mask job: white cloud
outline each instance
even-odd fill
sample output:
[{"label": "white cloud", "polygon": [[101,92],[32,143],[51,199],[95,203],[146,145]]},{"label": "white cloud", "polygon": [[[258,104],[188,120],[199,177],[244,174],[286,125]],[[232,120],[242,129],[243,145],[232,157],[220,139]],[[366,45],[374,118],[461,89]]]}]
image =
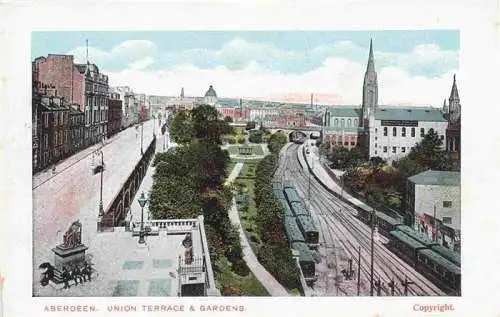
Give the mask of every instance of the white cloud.
[{"label": "white cloud", "polygon": [[[240,70],[232,70],[225,66],[219,66],[212,69],[204,69],[188,64],[178,66],[172,69],[159,71],[132,69],[116,72],[108,72],[111,85],[128,85],[136,91],[149,94],[168,95],[178,95],[183,86],[187,95],[194,96],[203,96],[209,85],[213,85],[219,97],[265,97],[294,93],[308,96],[310,93],[335,95],[341,99],[340,103],[355,105],[360,104],[365,65],[340,58],[327,58],[321,66],[304,74],[286,75],[263,66],[256,61],[252,61],[244,68]],[[451,88],[453,69],[442,75],[431,78],[411,75],[403,69],[395,67],[388,67],[379,71],[379,104],[393,104],[408,103],[416,105],[429,105],[440,106],[444,98],[448,96]],[[328,102],[328,100],[317,100],[317,102]]]},{"label": "white cloud", "polygon": [[[137,69],[137,68],[141,69],[150,66],[156,61],[157,55],[157,49],[156,44],[150,41],[140,40],[128,40],[117,45],[108,52],[89,46],[88,53],[89,61],[98,65],[109,65],[126,66]],[[86,47],[78,47],[67,53],[73,55],[76,63],[86,63]]]}]

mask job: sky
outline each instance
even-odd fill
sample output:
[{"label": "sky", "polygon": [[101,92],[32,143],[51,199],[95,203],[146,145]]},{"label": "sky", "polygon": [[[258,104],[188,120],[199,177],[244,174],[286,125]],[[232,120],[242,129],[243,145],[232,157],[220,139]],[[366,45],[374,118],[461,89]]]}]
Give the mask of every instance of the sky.
[{"label": "sky", "polygon": [[98,65],[100,71],[108,75],[112,86],[125,85],[140,93],[176,96],[184,88],[185,96],[203,96],[209,85],[213,86],[220,98],[248,98],[294,102],[309,102],[310,94],[314,94],[316,103],[359,105],[361,101],[363,80],[368,56],[370,39],[373,39],[375,64],[378,75],[379,93],[379,104],[390,105],[421,105],[442,106],[444,98],[448,99],[455,72],[459,83],[459,63],[460,33],[453,30],[421,30],[415,31],[199,31],[132,32],[118,31],[32,32],[32,58],[54,54],[73,54],[77,63],[86,62],[86,40],[88,40],[88,60]]}]

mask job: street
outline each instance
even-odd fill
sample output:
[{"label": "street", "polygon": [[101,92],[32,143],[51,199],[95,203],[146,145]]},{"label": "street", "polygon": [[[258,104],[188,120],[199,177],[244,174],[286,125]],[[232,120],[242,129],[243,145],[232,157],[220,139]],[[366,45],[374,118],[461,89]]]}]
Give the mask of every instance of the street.
[{"label": "street", "polygon": [[[62,242],[63,236],[73,221],[79,220],[82,224],[82,244],[89,244],[96,233],[99,201],[100,179],[99,174],[93,175],[92,170],[92,160],[96,165],[100,163],[101,156],[99,152],[84,157],[80,160],[60,171],[56,170],[56,174],[42,182],[33,191],[33,278],[34,287],[38,282],[38,266],[44,262],[52,262],[54,255],[51,249]],[[132,127],[122,131],[113,138],[112,142],[101,148],[104,155],[105,169],[103,175],[103,205],[105,210],[129,175],[141,157],[141,125],[137,130]],[[144,151],[153,139],[153,125],[154,119],[144,123],[143,130],[143,145]],[[161,134],[158,126],[155,126],[157,134]]]}]

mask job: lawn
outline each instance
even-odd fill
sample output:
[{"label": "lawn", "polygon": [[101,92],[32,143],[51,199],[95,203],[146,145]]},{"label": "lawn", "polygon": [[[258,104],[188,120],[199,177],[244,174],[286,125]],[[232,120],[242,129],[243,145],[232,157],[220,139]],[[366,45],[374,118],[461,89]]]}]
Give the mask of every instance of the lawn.
[{"label": "lawn", "polygon": [[216,274],[215,278],[218,287],[221,291],[223,296],[270,296],[264,288],[251,272],[245,276],[241,276],[235,273],[231,269],[231,263],[224,258],[216,262]]},{"label": "lawn", "polygon": [[259,145],[242,146],[240,145],[229,145],[227,149],[230,155],[239,155],[238,147],[251,147],[252,149],[252,154],[255,155],[264,155],[264,152],[261,146]]},{"label": "lawn", "polygon": [[245,162],[235,183],[237,191],[241,187],[246,197],[246,202],[240,205],[238,209],[241,221],[254,250],[255,252],[261,244],[260,230],[257,221],[257,214],[254,189],[255,183],[255,170],[259,161],[249,163]]}]

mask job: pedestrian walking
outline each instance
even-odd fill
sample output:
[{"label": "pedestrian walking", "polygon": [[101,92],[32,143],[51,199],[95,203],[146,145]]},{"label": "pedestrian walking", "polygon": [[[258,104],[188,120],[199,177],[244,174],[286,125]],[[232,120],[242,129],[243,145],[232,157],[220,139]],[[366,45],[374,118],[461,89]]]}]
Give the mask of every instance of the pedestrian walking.
[{"label": "pedestrian walking", "polygon": [[66,268],[67,267],[63,267],[62,274],[62,276],[61,274],[64,284],[64,289],[66,289],[70,287],[69,284],[70,275]]},{"label": "pedestrian walking", "polygon": [[81,272],[81,280],[83,280],[83,282],[87,282],[87,268],[86,264],[84,264],[80,272]]}]

